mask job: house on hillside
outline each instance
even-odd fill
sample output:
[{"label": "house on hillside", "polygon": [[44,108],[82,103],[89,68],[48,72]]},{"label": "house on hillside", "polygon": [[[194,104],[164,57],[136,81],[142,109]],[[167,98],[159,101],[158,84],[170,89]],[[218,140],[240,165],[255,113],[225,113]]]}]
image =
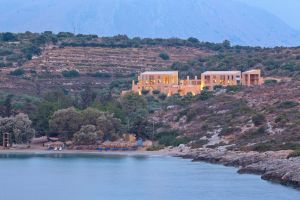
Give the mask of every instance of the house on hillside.
[{"label": "house on hillside", "polygon": [[243,72],[239,71],[207,71],[201,74],[201,88],[206,88],[210,90],[213,90],[215,86],[225,86],[223,87],[230,86],[234,86],[238,85],[251,86],[259,85],[263,84],[263,79],[261,76],[261,70],[257,69],[255,70],[251,70]]},{"label": "house on hillside", "polygon": [[261,70],[248,70],[250,71],[246,71],[242,73],[242,85],[249,86],[260,85],[264,83],[263,77],[261,77]]},{"label": "house on hillside", "polygon": [[201,74],[201,86],[202,88],[206,88],[210,90],[213,90],[215,86],[229,86],[240,85],[241,83],[241,71],[207,71]]},{"label": "house on hillside", "polygon": [[[201,80],[196,75],[194,79],[192,79],[188,76],[185,80],[180,80],[178,75],[178,71],[150,71],[142,73],[138,76],[138,82],[132,81],[132,91],[142,95],[143,91],[152,93],[160,92],[169,96],[176,94],[183,96],[189,93],[196,95],[200,93],[204,89],[213,90],[215,86],[235,86],[239,85],[252,86],[259,85],[263,84],[263,79],[261,76],[261,70],[250,70],[245,72],[237,71],[207,71],[201,74]],[[122,94],[126,94],[125,90]]]},{"label": "house on hillside", "polygon": [[132,84],[132,91],[135,92],[139,93],[141,95],[143,90],[149,91],[151,92],[156,91],[160,91],[158,92],[163,93],[169,96],[176,94],[185,95],[188,93],[191,93],[195,95],[200,93],[201,89],[200,86],[201,82],[195,76],[195,79],[191,80],[190,80],[188,76],[186,80],[179,80],[178,71],[150,71],[152,72],[147,72],[141,73],[138,77],[138,82],[133,81]]}]

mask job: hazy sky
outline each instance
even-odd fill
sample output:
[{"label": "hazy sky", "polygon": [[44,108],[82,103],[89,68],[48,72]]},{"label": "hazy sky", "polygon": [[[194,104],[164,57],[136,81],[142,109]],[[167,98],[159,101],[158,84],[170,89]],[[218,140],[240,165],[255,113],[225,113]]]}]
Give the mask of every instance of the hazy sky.
[{"label": "hazy sky", "polygon": [[244,2],[250,5],[258,7],[264,9],[280,18],[281,19],[286,23],[292,27],[296,29],[300,30],[300,0],[235,0],[238,1]]}]

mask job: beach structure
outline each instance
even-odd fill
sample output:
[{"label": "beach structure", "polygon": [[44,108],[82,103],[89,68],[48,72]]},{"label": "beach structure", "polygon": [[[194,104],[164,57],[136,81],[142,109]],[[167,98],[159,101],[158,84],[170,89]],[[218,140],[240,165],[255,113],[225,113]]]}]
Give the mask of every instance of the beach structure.
[{"label": "beach structure", "polygon": [[5,148],[9,148],[10,144],[9,137],[10,139],[9,134],[10,133],[4,133],[3,136],[3,147]]},{"label": "beach structure", "polygon": [[[261,76],[261,72],[259,69],[242,72],[240,71],[207,71],[201,74],[200,79],[196,76],[192,79],[188,76],[185,80],[180,80],[178,75],[178,71],[150,71],[142,73],[138,76],[138,82],[132,81],[132,91],[137,93],[141,95],[145,92],[146,93],[161,93],[165,94],[169,96],[176,94],[183,96],[189,93],[196,95],[200,93],[204,89],[213,90],[215,86],[220,86],[224,87],[229,86],[235,86],[239,85],[250,86],[260,85],[263,84],[263,79]],[[125,91],[123,94],[127,92]]]},{"label": "beach structure", "polygon": [[123,134],[123,139],[127,142],[131,142],[132,143],[136,142],[136,135],[134,134]]}]

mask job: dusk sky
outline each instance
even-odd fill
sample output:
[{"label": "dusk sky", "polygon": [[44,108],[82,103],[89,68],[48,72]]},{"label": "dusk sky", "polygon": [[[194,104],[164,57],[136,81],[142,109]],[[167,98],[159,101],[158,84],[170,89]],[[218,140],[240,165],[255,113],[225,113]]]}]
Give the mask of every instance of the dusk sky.
[{"label": "dusk sky", "polygon": [[296,29],[300,30],[300,11],[299,13],[300,7],[300,0],[235,0],[237,1],[244,2],[250,5],[258,7],[268,11],[269,12],[275,15],[292,27]]}]

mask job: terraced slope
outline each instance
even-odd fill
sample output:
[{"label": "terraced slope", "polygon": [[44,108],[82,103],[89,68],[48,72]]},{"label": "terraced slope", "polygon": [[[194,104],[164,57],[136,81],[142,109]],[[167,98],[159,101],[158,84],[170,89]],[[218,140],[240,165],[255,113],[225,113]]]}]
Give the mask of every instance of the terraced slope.
[{"label": "terraced slope", "polygon": [[[33,69],[39,72],[46,70],[50,71],[52,73],[59,73],[63,70],[76,69],[82,74],[100,71],[109,73],[113,75],[117,73],[124,75],[149,70],[161,70],[171,66],[173,62],[178,61],[184,62],[203,56],[211,55],[213,53],[195,48],[185,47],[159,47],[161,46],[153,47],[131,48],[114,48],[92,47],[68,47],[60,48],[56,46],[47,46],[44,50],[41,56],[37,57],[32,60],[25,63],[24,67],[28,69]],[[158,56],[161,52],[165,52],[170,56],[170,60],[164,60]]]},{"label": "terraced slope", "polygon": [[[20,77],[13,77],[8,74],[17,67],[2,68],[0,72],[0,89],[17,92],[35,93],[36,94],[52,89],[59,88],[64,88],[70,90],[80,90],[86,83],[91,84],[95,89],[100,89],[112,81],[117,79],[130,77],[131,80],[138,72],[149,70],[163,70],[169,68],[175,61],[184,62],[206,56],[215,54],[207,50],[202,50],[198,48],[186,47],[164,47],[160,46],[133,48],[120,48],[98,47],[66,47],[62,48],[54,45],[49,45],[43,48],[41,55],[32,57],[34,58],[24,63],[21,67],[26,73]],[[80,73],[80,77],[74,78],[66,78],[61,75],[63,70],[78,70]],[[96,72],[104,72],[110,74],[112,77],[93,77],[90,75]],[[166,61],[159,56],[161,52],[167,53],[170,58]],[[130,87],[130,80],[127,86]]]}]

